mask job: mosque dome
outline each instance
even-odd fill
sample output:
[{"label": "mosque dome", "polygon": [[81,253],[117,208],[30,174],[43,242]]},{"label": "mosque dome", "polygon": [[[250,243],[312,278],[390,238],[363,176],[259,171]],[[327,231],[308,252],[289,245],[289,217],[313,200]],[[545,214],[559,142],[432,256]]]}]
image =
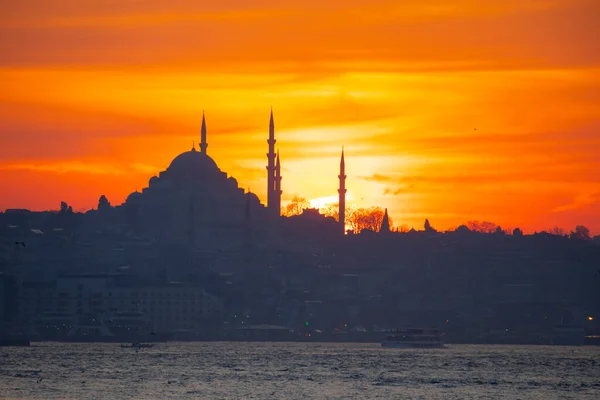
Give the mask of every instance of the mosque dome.
[{"label": "mosque dome", "polygon": [[149,183],[149,187],[150,187],[158,183],[159,182],[159,178],[156,176],[154,176],[150,178]]},{"label": "mosque dome", "polygon": [[260,201],[257,195],[251,192],[247,192],[245,195],[247,198],[247,202],[248,200],[250,204],[255,205],[260,205]]},{"label": "mosque dome", "polygon": [[140,192],[136,191],[132,193],[127,197],[126,202],[128,204],[137,204],[142,195]]},{"label": "mosque dome", "polygon": [[232,176],[231,176],[228,178],[228,182],[230,182],[232,186],[237,187],[238,187],[238,181]]},{"label": "mosque dome", "polygon": [[178,173],[185,173],[189,172],[200,173],[212,173],[220,171],[217,165],[213,159],[204,153],[192,149],[179,155],[172,161],[167,170]]}]

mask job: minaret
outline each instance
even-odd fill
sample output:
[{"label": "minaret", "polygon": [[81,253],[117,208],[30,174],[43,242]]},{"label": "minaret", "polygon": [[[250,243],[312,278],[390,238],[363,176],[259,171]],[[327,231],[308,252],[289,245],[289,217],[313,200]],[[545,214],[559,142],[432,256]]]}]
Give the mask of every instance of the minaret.
[{"label": "minaret", "polygon": [[274,207],[273,213],[276,213],[277,216],[280,216],[281,204],[281,196],[282,192],[281,187],[281,182],[282,178],[281,175],[281,167],[280,162],[279,151],[277,151],[276,163],[275,168],[275,184],[274,197],[273,195],[274,201]]},{"label": "minaret", "polygon": [[346,192],[345,183],[346,177],[345,172],[345,168],[344,151],[342,146],[342,151],[340,165],[340,174],[338,175],[339,181],[339,187],[338,191],[339,195],[339,220],[340,228],[343,234],[345,234],[345,198]]},{"label": "minaret", "polygon": [[275,151],[275,145],[276,141],[274,135],[274,128],[273,111],[271,107],[270,121],[269,128],[269,138],[267,142],[269,146],[269,153],[267,153],[268,163],[266,168],[268,172],[267,177],[268,182],[267,195],[267,207],[271,213],[279,215],[280,209],[275,210],[276,205],[275,201],[275,160],[276,156]]},{"label": "minaret", "polygon": [[206,135],[207,135],[204,111],[203,112],[202,122],[201,129],[201,137],[200,148],[200,152],[206,154],[206,150],[208,146]]},{"label": "minaret", "polygon": [[379,232],[382,233],[390,233],[390,231],[389,218],[387,209],[386,207],[384,214]]}]

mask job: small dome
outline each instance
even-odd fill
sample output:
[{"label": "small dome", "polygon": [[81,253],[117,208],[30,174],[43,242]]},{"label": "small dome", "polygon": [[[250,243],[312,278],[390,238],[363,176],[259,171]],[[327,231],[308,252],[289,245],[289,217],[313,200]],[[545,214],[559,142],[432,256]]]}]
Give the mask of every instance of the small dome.
[{"label": "small dome", "polygon": [[249,192],[245,194],[245,195],[248,201],[252,204],[260,205],[260,201],[257,195],[251,192]]},{"label": "small dome", "polygon": [[213,159],[204,153],[196,151],[194,148],[193,150],[185,152],[179,155],[172,161],[167,170],[170,171],[186,173],[187,172],[192,172],[196,173],[200,172],[211,173],[220,171],[217,165]]},{"label": "small dome", "polygon": [[232,185],[236,187],[238,187],[238,181],[232,176],[231,176],[228,178],[228,182]]},{"label": "small dome", "polygon": [[154,176],[150,178],[149,182],[149,186],[152,186],[159,182],[159,178],[156,176]]},{"label": "small dome", "polygon": [[128,204],[137,204],[142,195],[140,192],[137,191],[132,193],[127,197],[126,202]]},{"label": "small dome", "polygon": [[466,233],[471,232],[469,228],[468,227],[464,225],[460,225],[455,231],[455,232],[460,233]]}]

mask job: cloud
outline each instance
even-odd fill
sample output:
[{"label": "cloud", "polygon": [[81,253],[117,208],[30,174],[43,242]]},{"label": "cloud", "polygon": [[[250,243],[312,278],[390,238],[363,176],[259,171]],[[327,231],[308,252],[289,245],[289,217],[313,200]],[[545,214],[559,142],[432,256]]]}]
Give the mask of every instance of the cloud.
[{"label": "cloud", "polygon": [[29,171],[55,173],[59,174],[72,173],[81,173],[93,175],[114,175],[118,176],[133,173],[143,173],[150,174],[165,169],[149,165],[137,163],[127,166],[121,167],[105,163],[101,163],[78,161],[65,161],[67,162],[47,163],[42,164],[24,163],[16,163],[0,165],[0,170],[9,171]]},{"label": "cloud", "polygon": [[560,206],[554,208],[551,212],[558,213],[567,211],[574,210],[597,203],[600,203],[600,191],[580,194],[575,197],[571,203]]},{"label": "cloud", "polygon": [[386,175],[376,174],[372,174],[374,175],[366,176],[359,176],[356,178],[367,181],[380,182],[384,183],[397,181],[398,179],[397,177],[385,176]]},{"label": "cloud", "polygon": [[388,195],[397,196],[407,194],[413,194],[414,192],[414,185],[408,185],[404,187],[392,189],[393,188],[385,188],[383,193],[385,197],[386,196]]},{"label": "cloud", "polygon": [[233,1],[224,6],[202,3],[150,1],[127,6],[111,3],[77,6],[70,2],[51,2],[52,8],[39,1],[10,6],[0,21],[0,57],[4,65],[129,65],[184,64],[199,67],[224,63],[243,71],[247,63],[262,62],[265,66],[282,63],[297,66],[330,61],[411,62],[451,62],[501,66],[598,65],[600,57],[593,49],[593,37],[597,36],[598,28],[593,17],[598,10],[597,3],[585,1],[519,2],[465,1],[450,3],[431,1],[423,4],[382,1],[332,2],[328,5],[314,1],[302,4],[265,2],[248,4]]}]

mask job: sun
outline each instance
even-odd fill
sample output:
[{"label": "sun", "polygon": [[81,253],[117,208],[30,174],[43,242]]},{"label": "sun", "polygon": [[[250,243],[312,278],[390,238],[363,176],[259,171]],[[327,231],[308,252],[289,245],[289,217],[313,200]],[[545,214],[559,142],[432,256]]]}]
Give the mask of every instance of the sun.
[{"label": "sun", "polygon": [[[325,208],[329,205],[333,204],[337,204],[339,202],[339,198],[337,194],[336,195],[324,196],[318,197],[313,199],[309,199],[309,202],[312,208],[321,209]],[[353,197],[349,191],[346,195],[346,204],[353,200]]]},{"label": "sun", "polygon": [[332,195],[330,196],[324,196],[309,200],[311,207],[318,209],[322,209],[326,207],[327,205],[332,204],[338,203],[338,196]]}]

